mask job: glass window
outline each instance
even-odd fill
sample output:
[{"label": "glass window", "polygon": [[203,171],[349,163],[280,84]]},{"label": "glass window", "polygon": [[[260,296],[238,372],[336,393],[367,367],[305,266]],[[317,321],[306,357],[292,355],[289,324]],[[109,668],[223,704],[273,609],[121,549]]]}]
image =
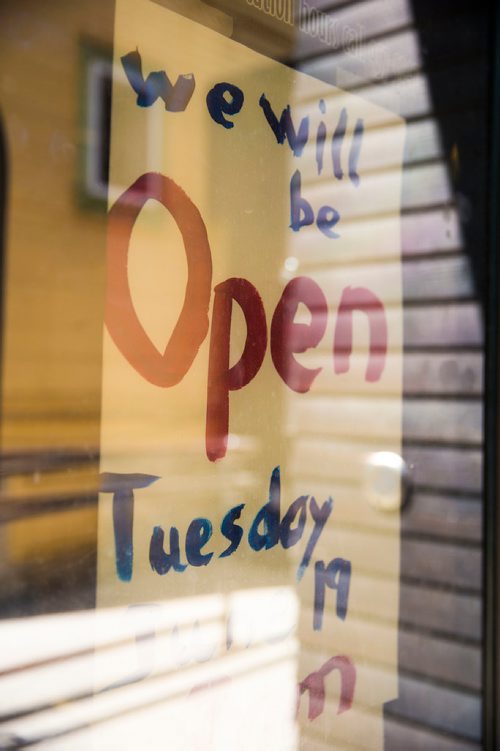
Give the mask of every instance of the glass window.
[{"label": "glass window", "polygon": [[498,13],[479,4],[399,0],[127,0],[39,4],[4,1],[0,9],[0,243],[2,248],[0,622],[0,681],[2,700],[0,748],[78,749],[206,749],[470,751],[496,748],[496,546],[496,99],[495,27]]}]

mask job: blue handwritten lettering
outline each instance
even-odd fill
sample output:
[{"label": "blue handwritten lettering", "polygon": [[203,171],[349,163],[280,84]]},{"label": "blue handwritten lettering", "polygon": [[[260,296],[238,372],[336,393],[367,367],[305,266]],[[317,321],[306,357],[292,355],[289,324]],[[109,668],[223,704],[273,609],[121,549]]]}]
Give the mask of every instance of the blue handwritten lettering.
[{"label": "blue handwritten lettering", "polygon": [[206,518],[196,518],[190,524],[186,536],[186,556],[189,564],[193,566],[204,566],[208,564],[213,556],[213,552],[206,554],[202,554],[201,550],[208,541],[212,535],[212,523]]},{"label": "blue handwritten lettering", "polygon": [[[234,127],[234,123],[223,116],[224,114],[231,115],[236,115],[241,111],[244,101],[244,94],[242,90],[235,85],[226,82],[222,82],[215,85],[208,93],[206,99],[207,107],[212,119],[226,129],[230,129]],[[231,98],[231,100],[226,99],[228,94]]]},{"label": "blue handwritten lettering", "polygon": [[177,572],[183,572],[188,566],[180,562],[179,530],[175,527],[170,527],[170,553],[167,554],[164,549],[164,530],[159,526],[155,526],[153,532],[150,543],[149,559],[152,569],[158,574],[163,575],[172,569]]},{"label": "blue handwritten lettering", "polygon": [[115,559],[117,574],[122,581],[131,581],[133,571],[133,528],[134,506],[134,490],[147,487],[159,479],[159,476],[144,474],[101,473],[100,478],[100,491],[104,493],[113,493],[113,521],[115,545]]},{"label": "blue handwritten lettering", "polygon": [[232,542],[219,556],[221,558],[229,556],[237,549],[241,541],[243,534],[243,528],[233,522],[237,519],[240,518],[242,509],[244,508],[245,504],[241,504],[229,510],[229,512],[224,516],[221,525],[221,531],[224,536]]},{"label": "blue handwritten lettering", "polygon": [[315,565],[315,582],[314,605],[314,613],[313,624],[314,630],[320,630],[322,625],[325,601],[325,591],[326,587],[337,591],[336,606],[336,616],[342,620],[346,618],[347,612],[351,573],[351,562],[341,558],[336,558],[328,563],[326,567],[324,561],[318,561]]},{"label": "blue handwritten lettering", "polygon": [[262,109],[266,119],[274,134],[278,144],[283,144],[287,139],[294,156],[299,157],[302,153],[308,139],[309,133],[309,116],[302,119],[297,133],[291,115],[290,104],[283,110],[280,119],[278,119],[264,93],[260,97],[259,104]]}]

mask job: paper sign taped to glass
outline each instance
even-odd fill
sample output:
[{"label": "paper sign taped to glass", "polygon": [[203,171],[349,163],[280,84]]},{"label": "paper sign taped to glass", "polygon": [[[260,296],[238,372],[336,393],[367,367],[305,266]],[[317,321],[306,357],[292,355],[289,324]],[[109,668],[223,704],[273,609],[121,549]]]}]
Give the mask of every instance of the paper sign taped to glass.
[{"label": "paper sign taped to glass", "polygon": [[128,708],[122,748],[141,738],[141,748],[153,748],[160,732],[164,747],[226,749],[383,748],[383,705],[397,697],[402,329],[400,206],[404,123],[390,112],[267,58],[210,29],[151,2],[117,0],[114,44],[107,293],[105,315],[98,560],[98,607],[114,609],[113,638],[130,641],[130,659],[111,666],[98,658],[98,688],[121,685],[137,691],[137,705]]}]

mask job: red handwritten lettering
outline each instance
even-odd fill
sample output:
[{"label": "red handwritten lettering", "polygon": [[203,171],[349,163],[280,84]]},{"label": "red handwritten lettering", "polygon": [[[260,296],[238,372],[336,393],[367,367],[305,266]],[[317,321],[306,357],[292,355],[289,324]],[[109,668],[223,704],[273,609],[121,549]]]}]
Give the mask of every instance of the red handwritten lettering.
[{"label": "red handwritten lettering", "polygon": [[[205,224],[197,208],[183,190],[171,178],[155,173],[145,173],[116,201],[109,214],[108,231],[108,265],[105,319],[108,330],[116,345],[131,365],[148,381],[160,387],[170,387],[179,383],[189,369],[209,329],[208,310],[211,292],[212,260]],[[128,253],[131,234],[135,223],[147,199],[156,199],[171,213],[182,235],[187,259],[188,278],[182,310],[163,354],[158,351],[151,341],[139,320],[133,305],[128,278]]]},{"label": "red handwritten lettering", "polygon": [[384,371],[388,337],[387,324],[384,306],[377,296],[368,289],[361,287],[354,288],[346,287],[343,292],[339,306],[334,336],[334,369],[337,374],[349,372],[349,359],[352,352],[353,330],[353,312],[357,310],[362,312],[367,316],[369,324],[370,341],[369,358],[364,379],[370,382],[378,381]]},{"label": "red handwritten lettering", "polygon": [[[271,330],[271,351],[273,362],[278,373],[288,386],[296,392],[303,393],[308,391],[321,368],[311,369],[305,367],[296,361],[293,354],[304,352],[308,349],[316,346],[321,340],[325,331],[328,311],[327,302],[323,292],[317,283],[308,277],[297,277],[289,282],[284,290],[273,315]],[[293,322],[300,302],[306,305],[311,312],[311,322],[307,324]]]},{"label": "red handwritten lettering", "polygon": [[339,670],[341,679],[340,697],[337,714],[344,712],[351,708],[354,696],[356,681],[356,669],[351,659],[345,656],[333,656],[320,669],[309,674],[304,680],[299,683],[299,688],[297,712],[302,694],[309,690],[309,702],[308,717],[310,721],[314,720],[324,711],[325,697],[325,678],[334,670]]},{"label": "red handwritten lettering", "polygon": [[[267,347],[267,333],[265,313],[260,295],[251,283],[241,278],[231,278],[216,286],[211,331],[207,391],[206,448],[208,458],[213,462],[226,455],[229,424],[229,391],[241,389],[251,381],[260,369]],[[243,354],[235,365],[229,368],[230,348],[230,339],[233,299],[239,304],[244,314],[247,328],[247,334]]]}]

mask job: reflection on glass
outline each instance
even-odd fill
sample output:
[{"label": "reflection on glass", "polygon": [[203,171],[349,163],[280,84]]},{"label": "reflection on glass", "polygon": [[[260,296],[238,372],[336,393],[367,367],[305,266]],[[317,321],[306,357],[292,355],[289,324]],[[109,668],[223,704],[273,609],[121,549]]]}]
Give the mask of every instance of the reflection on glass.
[{"label": "reflection on glass", "polygon": [[[0,83],[8,156],[2,453],[2,642],[3,748],[125,748],[226,749],[479,749],[480,740],[481,366],[480,263],[467,254],[478,225],[462,177],[472,172],[467,149],[449,141],[459,118],[439,111],[436,96],[447,98],[438,46],[411,2],[161,2],[117,0],[113,13],[86,0],[79,12],[55,7],[46,18],[5,3],[0,47],[6,73]],[[30,81],[33,63],[58,40],[65,44],[64,66],[45,63],[43,84]],[[467,135],[476,121],[461,119]]]}]

